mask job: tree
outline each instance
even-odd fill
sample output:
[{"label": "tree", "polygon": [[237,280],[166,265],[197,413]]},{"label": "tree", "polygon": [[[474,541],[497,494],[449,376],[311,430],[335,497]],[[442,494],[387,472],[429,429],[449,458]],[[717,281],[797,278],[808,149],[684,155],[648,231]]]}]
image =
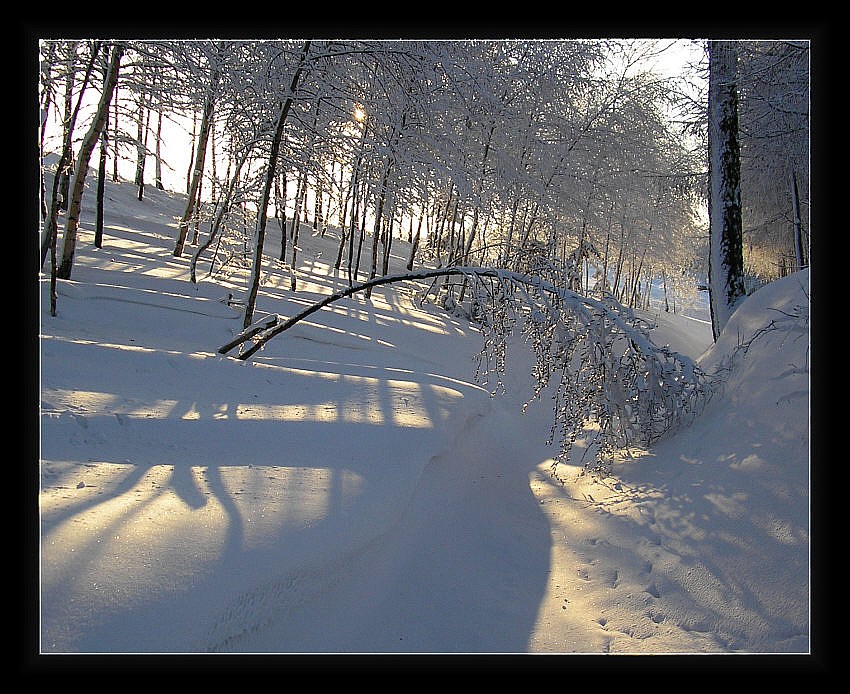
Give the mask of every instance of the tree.
[{"label": "tree", "polygon": [[740,174],[740,149],[738,136],[736,49],[734,43],[729,41],[710,41],[709,46],[709,226],[709,291],[713,336],[717,339],[737,305],[745,295],[742,238]]},{"label": "tree", "polygon": [[267,163],[264,186],[259,208],[259,213],[254,242],[254,256],[243,323],[243,327],[247,328],[252,323],[262,264],[262,257],[268,206],[272,188],[275,178],[275,171],[281,141],[286,120],[292,106],[299,79],[306,66],[306,62],[311,42],[307,40],[303,46],[297,68],[294,72],[289,88],[288,95],[281,107],[276,123]]},{"label": "tree", "polygon": [[[75,62],[78,42],[72,41],[66,45],[66,62],[63,123],[64,139],[69,142],[73,131],[75,117],[71,118],[72,110],[72,97],[75,75]],[[59,201],[59,209],[67,212],[70,182],[73,161],[71,156],[64,165],[56,170],[60,180],[59,187],[60,192]],[[81,86],[80,97],[85,90],[86,83]]]},{"label": "tree", "polygon": [[[52,247],[55,251],[58,211],[67,209],[68,191],[70,184],[66,180],[66,175],[72,166],[72,136],[87,85],[93,69],[100,46],[99,42],[93,42],[92,50],[75,107],[71,109],[70,87],[66,87],[66,97],[65,114],[62,119],[63,128],[62,149],[60,157],[53,180],[51,200],[44,225],[41,242],[41,266],[43,266],[48,252]],[[66,84],[73,83],[73,76],[66,76]],[[72,43],[68,50],[75,49],[76,44]],[[73,66],[69,59],[68,69],[71,70]],[[65,192],[60,192],[63,187]]]},{"label": "tree", "polygon": [[[108,107],[102,132],[100,145],[97,186],[96,212],[94,246],[98,248],[102,248],[103,231],[104,221],[104,204],[106,171],[108,140],[109,118]],[[108,72],[108,57],[105,50],[102,55],[104,76],[104,82],[107,78]]]},{"label": "tree", "polygon": [[196,206],[198,190],[200,185],[203,172],[207,148],[207,143],[213,123],[213,113],[218,95],[219,85],[222,76],[223,62],[227,49],[227,43],[221,40],[218,44],[217,52],[212,59],[210,82],[205,93],[202,117],[194,165],[187,195],[187,205],[178,226],[178,235],[172,255],[179,257],[182,255],[188,233],[189,224]]},{"label": "tree", "polygon": [[229,211],[235,190],[242,173],[242,169],[251,151],[251,147],[247,146],[240,155],[235,165],[234,170],[226,189],[222,192],[221,199],[217,202],[218,210],[211,225],[209,237],[203,244],[199,245],[190,262],[190,281],[196,284],[196,267],[198,260],[205,250],[209,247],[219,234],[225,214]]},{"label": "tree", "polygon": [[761,41],[738,41],[739,126],[741,149],[741,173],[743,229],[747,272],[770,280],[807,265],[807,217],[809,190],[809,45],[807,41]]},{"label": "tree", "polygon": [[67,221],[63,244],[63,250],[61,262],[57,271],[57,277],[68,280],[71,275],[81,204],[85,181],[91,155],[105,123],[108,110],[114,89],[117,83],[120,63],[125,44],[118,42],[113,46],[102,93],[91,126],[80,147],[73,184],[71,188]]}]

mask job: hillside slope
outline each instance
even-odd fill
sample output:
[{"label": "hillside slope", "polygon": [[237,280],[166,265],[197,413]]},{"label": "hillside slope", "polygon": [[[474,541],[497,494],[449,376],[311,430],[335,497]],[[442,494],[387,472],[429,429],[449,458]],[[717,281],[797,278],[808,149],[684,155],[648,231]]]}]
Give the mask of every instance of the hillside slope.
[{"label": "hillside slope", "polygon": [[[519,413],[530,386],[520,367],[509,372],[507,395],[493,400],[473,377],[480,338],[472,326],[417,298],[418,285],[388,287],[332,305],[272,341],[248,363],[217,355],[216,349],[241,329],[241,313],[224,299],[243,290],[245,274],[232,259],[227,274],[188,282],[189,258],[171,256],[182,196],[149,188],[140,203],[131,184],[109,184],[105,248],[91,247],[91,220],[84,216],[73,279],[59,283],[58,316],[48,315],[47,279],[41,281],[41,649],[45,652],[555,652],[560,653],[805,652],[808,648],[808,399],[807,326],[770,330],[734,358],[727,385],[695,423],[601,481],[562,466],[555,480],[549,471],[553,450],[544,444],[551,422],[548,402]],[[279,239],[270,224],[267,265],[255,315],[291,313],[347,281],[331,271],[337,239],[302,233],[297,292],[289,291],[289,268],[272,257]],[[721,341],[701,358],[712,369],[731,353],[738,340],[804,300],[807,275],[798,275],[754,293],[734,317]],[[688,345],[696,358],[711,341],[705,323],[659,316],[658,341]],[[405,262],[404,242],[397,242],[393,270]]]}]

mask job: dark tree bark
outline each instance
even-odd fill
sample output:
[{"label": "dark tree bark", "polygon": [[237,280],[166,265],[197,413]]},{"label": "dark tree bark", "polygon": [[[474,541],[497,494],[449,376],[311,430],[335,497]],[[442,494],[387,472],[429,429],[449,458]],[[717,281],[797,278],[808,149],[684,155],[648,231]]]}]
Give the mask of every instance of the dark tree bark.
[{"label": "dark tree bark", "polygon": [[285,214],[286,204],[286,196],[287,180],[285,171],[281,171],[279,176],[275,178],[275,206],[276,216],[281,233],[281,240],[279,260],[284,261],[286,257],[287,243],[286,218]]},{"label": "dark tree bark", "polygon": [[797,267],[798,270],[805,268],[808,264],[803,241],[802,223],[801,219],[798,187],[796,173],[792,171],[792,199],[794,222],[794,243]]},{"label": "dark tree bark", "polygon": [[107,158],[108,134],[108,111],[101,138],[97,186],[97,198],[94,245],[98,248],[102,248],[103,233],[105,185]]},{"label": "dark tree bark", "polygon": [[117,183],[119,179],[118,166],[119,157],[118,144],[118,86],[116,86],[113,98],[113,107],[114,111],[113,118],[114,125],[113,142],[113,162],[112,181]]},{"label": "dark tree bark", "polygon": [[713,336],[716,341],[737,305],[745,295],[742,240],[742,226],[740,184],[740,151],[738,125],[736,51],[734,41],[711,41],[709,45],[709,174],[710,181],[709,208],[709,289]]},{"label": "dark tree bark", "polygon": [[[425,213],[424,209],[420,215],[416,231],[411,243],[410,253],[406,267],[408,271],[411,271],[413,267],[415,257],[419,246],[421,229]],[[411,218],[411,225],[412,223],[412,216]]]},{"label": "dark tree bark", "polygon": [[158,110],[158,116],[155,151],[155,185],[158,190],[164,190],[164,186],[162,180],[162,166],[161,147],[162,125],[162,107],[160,106]]},{"label": "dark tree bark", "polygon": [[302,49],[301,57],[289,88],[289,95],[282,107],[278,118],[272,142],[260,205],[255,242],[253,267],[242,327],[246,328],[251,324],[259,286],[262,262],[262,255],[269,200],[275,175],[275,170],[285,122],[294,100],[295,93],[301,74],[304,69],[311,41],[306,41]]}]

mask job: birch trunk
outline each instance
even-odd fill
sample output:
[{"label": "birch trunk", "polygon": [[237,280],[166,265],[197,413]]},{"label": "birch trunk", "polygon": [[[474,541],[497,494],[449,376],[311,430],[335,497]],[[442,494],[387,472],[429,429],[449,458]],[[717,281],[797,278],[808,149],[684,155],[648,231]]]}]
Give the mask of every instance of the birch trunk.
[{"label": "birch trunk", "polygon": [[738,129],[736,50],[732,41],[710,41],[709,48],[709,171],[710,182],[709,205],[709,291],[713,336],[716,341],[739,302],[746,295],[743,277],[742,224],[740,188],[740,152]]},{"label": "birch trunk", "polygon": [[62,279],[70,279],[73,262],[82,197],[87,170],[92,152],[103,128],[113,91],[117,82],[120,61],[124,48],[120,43],[114,46],[104,87],[91,128],[83,140],[78,158],[74,180],[70,193],[68,217],[63,244],[62,260],[56,275]]}]

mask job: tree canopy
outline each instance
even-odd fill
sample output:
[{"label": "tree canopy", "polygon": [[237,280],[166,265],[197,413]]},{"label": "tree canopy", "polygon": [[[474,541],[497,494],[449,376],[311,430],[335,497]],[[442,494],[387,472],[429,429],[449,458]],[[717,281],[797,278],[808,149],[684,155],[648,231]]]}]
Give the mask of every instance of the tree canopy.
[{"label": "tree canopy", "polygon": [[[298,218],[324,234],[330,225],[340,236],[338,267],[346,260],[350,283],[382,273],[393,237],[418,235],[411,259],[441,265],[485,265],[520,271],[530,248],[543,248],[554,261],[578,257],[595,268],[596,284],[631,306],[641,305],[654,278],[684,285],[706,272],[707,228],[704,211],[707,187],[705,57],[675,76],[656,71],[653,59],[669,50],[670,41],[628,40],[313,40],[307,60],[302,60],[303,40],[126,40],[117,84],[105,127],[115,173],[120,162],[135,161],[141,198],[147,159],[154,158],[159,172],[187,160],[185,212],[175,244],[175,256],[188,244],[198,247],[192,268],[212,242],[231,249],[232,262],[257,265],[263,258],[236,250],[249,247],[267,209],[282,231],[280,267],[296,273]],[[808,41],[748,41],[739,43],[741,174],[745,261],[749,274],[771,280],[805,262],[808,228]],[[77,148],[95,109],[83,107],[75,124],[70,121],[74,101],[97,104],[104,65],[92,59],[95,41],[45,40],[40,41],[42,130],[42,157],[66,135],[71,149]],[[162,121],[185,128],[181,144],[161,140]],[[588,274],[577,273],[572,288],[590,291]],[[42,185],[42,210],[48,219],[48,190]],[[292,103],[283,124],[278,118],[288,98]]]}]

